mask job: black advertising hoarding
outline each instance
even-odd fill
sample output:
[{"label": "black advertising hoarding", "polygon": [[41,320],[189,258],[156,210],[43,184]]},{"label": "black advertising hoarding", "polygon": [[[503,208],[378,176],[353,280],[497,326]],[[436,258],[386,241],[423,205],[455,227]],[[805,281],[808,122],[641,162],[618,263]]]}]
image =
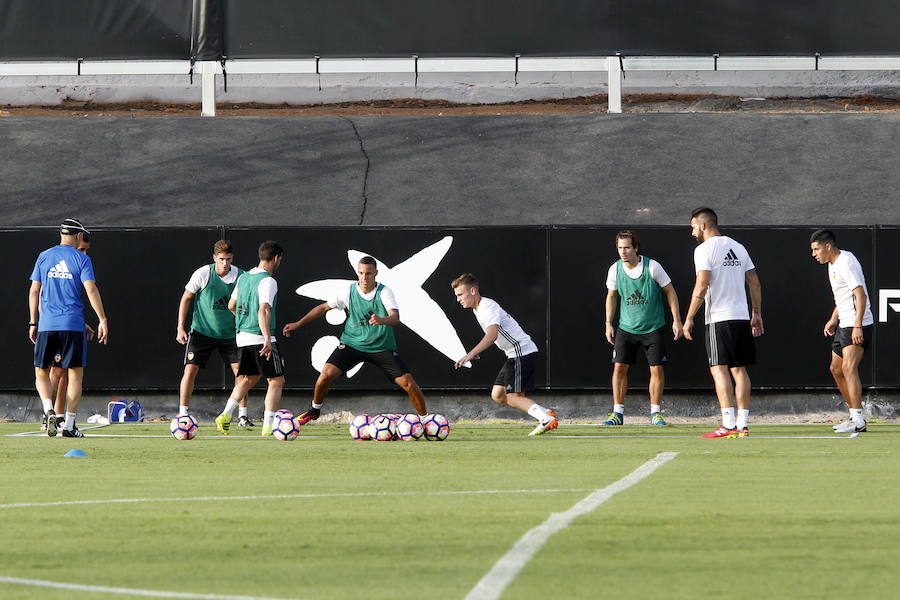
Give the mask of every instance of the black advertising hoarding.
[{"label": "black advertising hoarding", "polygon": [[620,52],[626,55],[684,55],[741,54],[745,55],[896,54],[900,51],[900,12],[891,0],[863,0],[853,3],[803,0],[787,3],[770,0],[699,0],[675,3],[663,0],[570,0],[556,3],[543,0],[463,0],[451,3],[434,0],[332,0],[328,2],[285,0],[225,0],[226,34],[225,54],[231,58],[271,58],[324,57],[429,56],[606,56]]},{"label": "black advertising hoarding", "polygon": [[0,60],[8,61],[29,60],[121,59],[162,60],[188,59],[190,55],[192,0],[80,0],[76,2],[65,0],[0,0]]},{"label": "black advertising hoarding", "polygon": [[[381,276],[398,293],[404,324],[396,329],[399,350],[422,388],[437,389],[488,389],[505,358],[497,348],[488,349],[471,369],[453,370],[453,357],[472,348],[484,335],[471,312],[458,306],[449,282],[465,271],[480,277],[482,294],[499,302],[530,334],[541,352],[536,381],[541,389],[610,389],[612,347],[603,339],[607,268],[617,260],[613,227],[526,227],[458,229],[394,228],[281,228],[267,229],[197,228],[93,231],[91,254],[98,283],[110,321],[110,345],[90,344],[85,382],[86,389],[177,389],[181,377],[184,347],[174,340],[178,304],[192,271],[211,262],[212,246],[223,234],[234,242],[236,265],[248,269],[256,265],[258,244],[269,238],[280,242],[287,252],[282,268],[276,275],[280,290],[276,317],[279,343],[286,360],[287,388],[310,389],[318,376],[311,357],[320,339],[338,337],[343,327],[322,318],[286,339],[279,333],[286,322],[297,320],[320,302],[329,280],[355,281],[354,252],[370,254],[383,264]],[[814,228],[723,227],[722,231],[747,246],[762,283],[765,335],[757,340],[758,364],[749,370],[754,388],[834,388],[829,369],[830,339],[821,332],[834,306],[825,268],[810,257],[808,238]],[[839,246],[855,253],[864,268],[877,324],[875,340],[860,366],[865,387],[900,388],[900,282],[894,262],[900,254],[900,229],[880,228],[836,228]],[[2,316],[7,348],[0,390],[33,389],[32,347],[26,333],[28,279],[38,253],[59,241],[56,229],[4,230],[0,248],[14,268],[3,270],[0,299],[8,308]],[[638,229],[644,254],[659,261],[671,277],[685,314],[694,281],[692,255],[695,245],[687,227],[648,227]],[[701,316],[697,323],[697,340],[671,342],[666,376],[668,389],[711,389],[703,342]],[[334,388],[365,390],[387,389],[393,386],[376,368],[364,367],[356,376],[336,381]],[[214,355],[197,380],[198,389],[229,389],[233,376]],[[647,385],[647,365],[641,357],[629,377],[633,388]],[[301,297],[293,290],[309,284],[317,291]],[[90,308],[85,308],[89,323],[97,323]]]},{"label": "black advertising hoarding", "polygon": [[873,314],[876,323],[875,346],[877,350],[875,357],[875,380],[880,388],[900,388],[900,263],[900,227],[880,227],[875,230],[875,245],[877,260],[875,280],[867,279]]}]

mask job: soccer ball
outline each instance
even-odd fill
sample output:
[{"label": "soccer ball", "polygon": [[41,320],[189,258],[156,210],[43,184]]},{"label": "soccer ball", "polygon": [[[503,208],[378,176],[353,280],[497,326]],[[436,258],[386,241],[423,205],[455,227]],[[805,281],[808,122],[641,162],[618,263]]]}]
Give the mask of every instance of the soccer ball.
[{"label": "soccer ball", "polygon": [[355,440],[371,440],[370,427],[371,418],[366,414],[359,414],[350,422],[349,429],[351,437]]},{"label": "soccer ball", "polygon": [[179,440],[188,440],[192,439],[196,436],[198,429],[198,422],[190,415],[182,415],[171,420],[170,429],[172,436]]},{"label": "soccer ball", "polygon": [[390,419],[387,415],[379,414],[372,419],[370,426],[370,432],[371,438],[377,441],[389,441],[395,438],[396,432],[396,427],[393,420]]},{"label": "soccer ball", "polygon": [[445,416],[438,414],[430,414],[423,418],[424,432],[426,439],[433,441],[440,441],[446,439],[449,434],[450,428],[449,421]]},{"label": "soccer ball", "polygon": [[279,441],[290,441],[295,439],[299,433],[299,428],[294,419],[293,415],[290,411],[280,410],[276,414],[273,420],[272,436]]},{"label": "soccer ball", "polygon": [[397,423],[396,428],[398,439],[405,441],[416,441],[424,434],[424,427],[419,416],[415,414],[408,414],[402,416]]}]

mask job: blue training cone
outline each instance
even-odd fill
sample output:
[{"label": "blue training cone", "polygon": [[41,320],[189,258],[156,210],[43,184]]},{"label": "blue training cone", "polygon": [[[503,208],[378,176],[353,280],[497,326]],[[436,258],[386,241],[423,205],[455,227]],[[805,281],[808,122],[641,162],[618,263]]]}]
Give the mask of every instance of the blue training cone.
[{"label": "blue training cone", "polygon": [[72,449],[65,454],[64,457],[87,457],[87,454],[83,451],[79,449]]}]

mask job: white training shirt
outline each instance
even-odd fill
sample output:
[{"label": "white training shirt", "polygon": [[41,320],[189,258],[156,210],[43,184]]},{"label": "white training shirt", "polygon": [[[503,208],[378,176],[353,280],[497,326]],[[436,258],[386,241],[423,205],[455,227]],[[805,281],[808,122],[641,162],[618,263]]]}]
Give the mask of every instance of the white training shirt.
[{"label": "white training shirt", "polygon": [[[196,295],[207,286],[210,276],[210,268],[208,264],[197,269],[191,276],[184,290]],[[229,273],[224,276],[219,278],[226,284],[232,284],[238,278],[238,268],[232,264]]]},{"label": "white training shirt", "polygon": [[[278,288],[276,280],[273,277],[269,276],[264,278],[259,282],[257,291],[260,304],[266,303],[273,307]],[[246,332],[238,332],[236,335],[236,346],[241,347],[260,345],[265,344],[265,336]],[[254,274],[264,272],[260,267],[255,267],[245,273],[250,274]],[[231,299],[237,300],[239,282],[232,292]],[[274,343],[277,339],[272,335],[269,340]]]},{"label": "white training shirt", "polygon": [[[649,272],[653,280],[662,288],[671,283],[671,279],[660,264],[653,259],[649,259]],[[629,278],[634,279],[640,278],[643,272],[643,256],[638,256],[639,261],[635,268],[630,268],[623,260],[623,271]],[[617,290],[617,261],[609,267],[606,283],[608,290]]]},{"label": "white training shirt", "polygon": [[840,249],[840,253],[833,263],[828,263],[828,275],[838,312],[839,322],[839,327],[854,327],[856,320],[856,300],[853,294],[855,288],[861,286],[866,296],[866,306],[862,324],[864,326],[873,324],[874,320],[865,279],[860,263],[853,253]]},{"label": "white training shirt", "polygon": [[[347,284],[344,288],[327,301],[328,306],[333,309],[349,310],[350,304],[350,294],[351,286]],[[383,286],[381,294],[381,300],[386,310],[399,310],[395,297],[391,289],[387,286]],[[376,294],[378,285],[371,291],[367,294],[362,293],[358,283],[356,283],[355,289],[359,296],[368,301],[372,300]]]},{"label": "white training shirt", "polygon": [[750,320],[750,316],[745,288],[745,273],[755,268],[745,247],[728,236],[719,235],[710,238],[697,246],[694,252],[695,271],[698,273],[704,270],[710,271],[709,287],[705,299],[705,320],[706,324],[734,320]]},{"label": "white training shirt", "polygon": [[528,334],[525,333],[515,319],[508,314],[498,303],[489,298],[482,297],[474,312],[478,322],[485,333],[490,325],[498,325],[498,336],[495,342],[496,346],[502,350],[508,358],[521,357],[538,351],[537,347]]}]

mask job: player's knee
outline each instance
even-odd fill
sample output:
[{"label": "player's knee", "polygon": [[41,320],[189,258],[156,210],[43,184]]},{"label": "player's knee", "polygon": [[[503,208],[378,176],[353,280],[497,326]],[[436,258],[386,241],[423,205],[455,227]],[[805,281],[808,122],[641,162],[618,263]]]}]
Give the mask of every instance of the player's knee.
[{"label": "player's knee", "polygon": [[505,405],[507,402],[507,394],[504,389],[499,387],[494,387],[491,392],[491,398],[499,404]]},{"label": "player's knee", "polygon": [[323,368],[318,379],[321,382],[325,383],[330,382],[338,378],[343,372],[336,366],[329,363],[326,363]]},{"label": "player's knee", "polygon": [[624,363],[620,363],[616,362],[618,363],[614,363],[614,375],[619,376],[626,376],[629,369],[629,365]]},{"label": "player's knee", "polygon": [[833,361],[830,365],[830,372],[835,376],[843,376],[843,366],[842,362],[837,361]]},{"label": "player's knee", "polygon": [[273,378],[268,378],[267,380],[269,387],[283,388],[285,384],[285,380],[284,376],[281,376]]}]

